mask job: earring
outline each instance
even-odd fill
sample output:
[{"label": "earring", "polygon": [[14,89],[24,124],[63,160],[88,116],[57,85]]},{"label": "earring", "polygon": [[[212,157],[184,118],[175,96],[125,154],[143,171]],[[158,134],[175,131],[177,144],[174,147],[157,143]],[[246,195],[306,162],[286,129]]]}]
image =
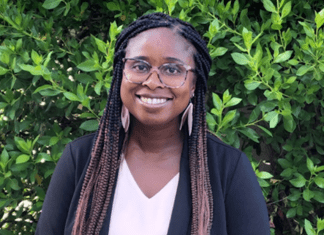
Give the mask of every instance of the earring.
[{"label": "earring", "polygon": [[188,128],[189,136],[190,136],[192,131],[193,115],[193,104],[190,102],[184,112],[182,116],[180,126],[180,130],[181,130],[183,126],[186,119],[188,119]]},{"label": "earring", "polygon": [[130,116],[129,111],[123,103],[121,113],[121,119],[122,125],[125,131],[125,133],[128,131],[130,123]]}]

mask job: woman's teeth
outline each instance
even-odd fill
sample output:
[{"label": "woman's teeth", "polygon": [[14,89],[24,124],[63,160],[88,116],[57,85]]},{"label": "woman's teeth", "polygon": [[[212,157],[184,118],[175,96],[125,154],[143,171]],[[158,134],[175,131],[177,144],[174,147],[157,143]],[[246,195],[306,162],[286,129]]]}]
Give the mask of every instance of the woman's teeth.
[{"label": "woman's teeth", "polygon": [[152,98],[140,97],[141,101],[145,103],[152,104],[161,104],[166,102],[168,100],[164,98]]}]

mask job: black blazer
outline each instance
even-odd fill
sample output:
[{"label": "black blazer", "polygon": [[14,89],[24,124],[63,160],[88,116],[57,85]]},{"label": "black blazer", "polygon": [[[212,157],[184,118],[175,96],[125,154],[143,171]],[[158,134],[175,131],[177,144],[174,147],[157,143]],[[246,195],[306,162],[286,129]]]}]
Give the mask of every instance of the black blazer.
[{"label": "black blazer", "polygon": [[[213,214],[213,223],[211,231],[211,235],[270,235],[269,221],[266,204],[259,185],[250,163],[245,154],[234,148],[223,143],[214,136],[208,134],[207,141],[207,149],[210,178],[213,194],[214,207]],[[48,188],[36,232],[37,235],[67,234],[71,234],[80,193],[83,181],[90,158],[90,154],[94,136],[93,134],[82,137],[68,144],[63,153],[57,165]],[[191,193],[190,178],[188,156],[188,146],[187,139],[185,139],[180,164],[180,177],[174,205],[167,235],[183,235],[190,234],[191,218]],[[107,213],[104,224],[99,235],[108,235],[110,218],[112,207],[113,198],[112,197]],[[127,220],[124,225],[127,226]]]}]

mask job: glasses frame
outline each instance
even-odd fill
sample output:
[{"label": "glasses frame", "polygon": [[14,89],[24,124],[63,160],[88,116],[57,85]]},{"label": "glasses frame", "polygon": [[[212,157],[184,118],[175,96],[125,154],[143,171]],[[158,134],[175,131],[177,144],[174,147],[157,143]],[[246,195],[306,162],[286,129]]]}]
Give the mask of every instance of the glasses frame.
[{"label": "glasses frame", "polygon": [[[172,88],[178,88],[182,86],[183,86],[186,81],[188,73],[188,71],[196,72],[194,68],[193,70],[190,65],[188,65],[181,63],[167,63],[163,64],[158,67],[157,66],[153,66],[148,62],[144,60],[140,59],[132,58],[123,58],[122,60],[124,64],[123,72],[127,81],[134,84],[141,84],[146,81],[147,81],[154,71],[156,71],[157,74],[160,81],[165,87]],[[166,85],[163,81],[160,76],[160,71],[159,69],[163,66],[167,65],[168,64],[174,64],[181,65],[186,69],[186,73],[185,78],[181,85],[177,86],[172,86]],[[127,60],[131,60],[138,61],[142,62],[146,64],[150,67],[150,72],[145,80],[141,82],[136,82],[129,80],[124,70],[125,68],[125,64]]]}]

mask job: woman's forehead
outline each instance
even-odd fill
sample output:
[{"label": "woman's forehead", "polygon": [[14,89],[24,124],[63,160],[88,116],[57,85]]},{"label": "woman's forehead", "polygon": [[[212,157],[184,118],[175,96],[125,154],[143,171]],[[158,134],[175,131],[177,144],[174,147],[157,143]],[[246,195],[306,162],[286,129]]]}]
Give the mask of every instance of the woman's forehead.
[{"label": "woman's forehead", "polygon": [[167,57],[171,57],[178,58],[185,61],[187,63],[191,60],[193,60],[193,56],[195,49],[191,43],[187,41],[184,37],[178,34],[175,30],[169,28],[162,27],[158,28],[155,28],[144,31],[129,40],[126,50],[126,57],[143,56],[148,56],[148,54],[156,56]]}]

